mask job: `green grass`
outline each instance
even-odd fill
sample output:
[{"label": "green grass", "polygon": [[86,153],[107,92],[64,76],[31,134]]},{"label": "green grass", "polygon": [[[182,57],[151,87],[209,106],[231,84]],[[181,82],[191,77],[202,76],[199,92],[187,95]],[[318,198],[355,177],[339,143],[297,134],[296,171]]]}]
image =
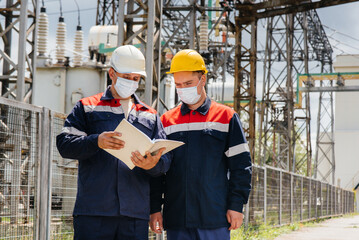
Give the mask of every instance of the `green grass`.
[{"label": "green grass", "polygon": [[237,230],[231,232],[231,240],[254,240],[273,239],[282,234],[297,230],[301,227],[299,223],[295,223],[295,224],[288,225],[280,227],[274,227],[266,225],[252,226],[247,227],[249,228],[244,229],[243,227]]}]

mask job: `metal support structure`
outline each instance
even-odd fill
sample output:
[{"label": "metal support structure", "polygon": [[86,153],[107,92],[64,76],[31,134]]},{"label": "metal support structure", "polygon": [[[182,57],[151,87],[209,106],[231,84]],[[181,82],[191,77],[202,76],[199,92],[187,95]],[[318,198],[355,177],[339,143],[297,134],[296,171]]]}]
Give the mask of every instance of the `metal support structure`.
[{"label": "metal support structure", "polygon": [[96,25],[115,25],[117,21],[116,16],[116,11],[118,3],[119,5],[123,4],[120,2],[124,2],[126,1],[118,0],[98,0],[97,6],[96,21]]},{"label": "metal support structure", "polygon": [[[146,71],[147,77],[144,86],[140,83],[140,90],[142,90],[143,94],[141,92],[140,96],[144,101],[146,103],[153,106],[157,104],[157,108],[160,101],[153,101],[159,94],[161,74],[159,70],[161,69],[161,35],[162,13],[162,1],[150,0],[144,3],[139,1],[130,0],[128,1],[120,1],[118,9],[116,9],[118,19],[113,20],[119,24],[118,45],[127,44],[132,44],[132,40],[136,38],[142,43],[140,47],[145,56],[146,62]],[[140,26],[139,30],[134,31],[134,26]],[[116,6],[115,1],[111,1],[112,6]]]},{"label": "metal support structure", "polygon": [[[335,162],[334,145],[335,141],[334,134],[334,107],[333,92],[320,92],[318,113],[317,120],[317,129],[316,146],[315,163],[314,176],[319,179],[324,181],[331,182],[333,185],[335,182]],[[320,88],[328,87],[333,88],[333,81],[328,80],[320,81]],[[322,72],[326,72],[325,67],[330,68],[326,71],[331,73],[331,63],[328,65],[322,65]],[[325,167],[321,167],[322,164]]]},{"label": "metal support structure", "polygon": [[259,162],[255,158],[255,119],[256,97],[256,69],[257,55],[256,57],[257,49],[257,20],[247,23],[241,21],[241,16],[236,16],[236,35],[235,64],[234,101],[234,108],[239,114],[242,120],[243,128],[246,137],[248,141],[253,163]]},{"label": "metal support structure", "polygon": [[37,193],[37,200],[39,204],[39,208],[37,210],[37,217],[38,215],[36,226],[36,235],[35,239],[50,239],[50,227],[51,205],[51,199],[52,173],[51,175],[52,163],[51,159],[52,153],[52,148],[51,143],[52,137],[50,112],[48,108],[43,108],[42,114],[40,116],[40,123],[41,135],[40,139],[41,157],[37,162],[38,170],[38,180],[37,184],[38,188]]},{"label": "metal support structure", "polygon": [[[1,92],[3,96],[21,101],[29,101],[32,90],[32,83],[35,79],[37,43],[37,28],[36,17],[39,11],[38,4],[38,0],[31,1],[25,0],[13,2],[13,0],[7,0],[6,8],[0,9],[0,19],[1,39],[4,49],[0,49],[0,63],[3,67],[1,81],[2,88]],[[14,34],[18,34],[18,42],[14,41]],[[18,49],[17,52],[13,52],[14,49]]]}]

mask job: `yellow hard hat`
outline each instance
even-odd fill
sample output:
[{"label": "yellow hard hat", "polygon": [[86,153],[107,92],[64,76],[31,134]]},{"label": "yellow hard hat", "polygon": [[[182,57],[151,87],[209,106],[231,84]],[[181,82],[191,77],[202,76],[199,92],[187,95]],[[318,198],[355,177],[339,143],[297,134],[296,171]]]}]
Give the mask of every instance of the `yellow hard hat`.
[{"label": "yellow hard hat", "polygon": [[172,60],[171,65],[170,71],[166,73],[168,74],[172,74],[176,72],[189,71],[203,71],[205,75],[208,72],[206,68],[205,63],[202,57],[197,51],[190,49],[184,49],[186,50],[182,50],[175,54],[175,55]]}]

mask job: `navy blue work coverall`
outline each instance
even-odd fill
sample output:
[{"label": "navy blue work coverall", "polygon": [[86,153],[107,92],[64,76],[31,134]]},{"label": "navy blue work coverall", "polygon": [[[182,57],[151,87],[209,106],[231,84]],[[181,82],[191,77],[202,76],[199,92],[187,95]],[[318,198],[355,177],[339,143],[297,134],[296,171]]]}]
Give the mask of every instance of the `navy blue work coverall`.
[{"label": "navy blue work coverall", "polygon": [[[77,103],[65,121],[62,131],[57,137],[57,147],[62,157],[78,160],[78,185],[76,201],[73,213],[74,217],[75,238],[82,239],[143,239],[144,235],[148,236],[148,222],[150,210],[149,190],[149,181],[151,177],[164,174],[170,166],[170,159],[167,155],[163,155],[155,167],[149,170],[145,170],[137,167],[131,170],[121,161],[98,147],[98,135],[105,131],[113,131],[125,116],[119,99],[114,99],[108,86],[106,92],[82,99]],[[142,103],[137,96],[133,94],[134,103],[127,119],[130,123],[143,132],[152,139],[165,139],[166,135],[158,115],[155,110]],[[121,226],[116,226],[116,220]],[[105,235],[95,235],[99,232]],[[121,237],[120,234],[128,234]]]},{"label": "navy blue work coverall", "polygon": [[164,208],[163,212],[164,226],[167,230],[204,229],[217,229],[230,227],[226,217],[227,210],[242,212],[243,205],[247,203],[251,187],[251,159],[247,142],[243,132],[238,114],[232,109],[216,102],[207,97],[204,103],[197,110],[190,110],[185,103],[161,115],[161,119],[168,139],[183,141],[184,145],[172,151],[173,156],[170,168],[166,175],[151,182],[151,213],[161,212],[162,198],[162,192],[164,192]]}]

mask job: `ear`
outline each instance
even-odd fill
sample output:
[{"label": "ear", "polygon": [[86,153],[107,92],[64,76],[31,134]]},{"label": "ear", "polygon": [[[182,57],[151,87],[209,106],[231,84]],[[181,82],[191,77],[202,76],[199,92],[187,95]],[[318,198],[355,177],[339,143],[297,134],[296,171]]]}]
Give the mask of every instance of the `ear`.
[{"label": "ear", "polygon": [[201,77],[201,79],[203,82],[203,86],[207,85],[206,84],[206,81],[207,79],[205,74],[204,73]]},{"label": "ear", "polygon": [[115,72],[113,68],[111,67],[109,70],[109,75],[112,81],[116,76],[115,75]]}]

